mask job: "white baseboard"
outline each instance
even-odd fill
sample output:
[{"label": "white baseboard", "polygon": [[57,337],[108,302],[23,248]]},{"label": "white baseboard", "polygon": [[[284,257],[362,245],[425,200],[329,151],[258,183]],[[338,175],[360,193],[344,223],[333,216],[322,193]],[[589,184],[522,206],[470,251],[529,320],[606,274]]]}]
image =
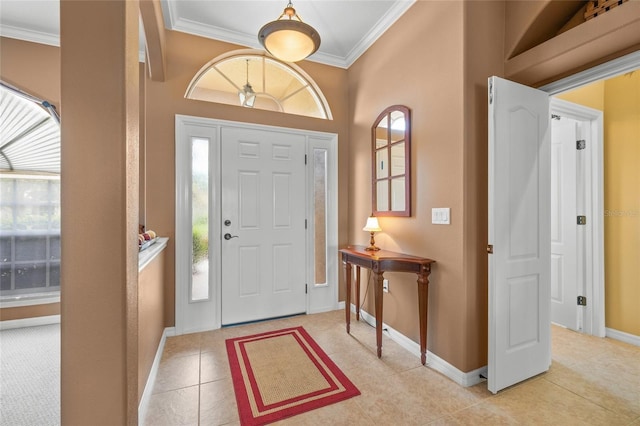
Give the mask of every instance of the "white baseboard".
[{"label": "white baseboard", "polygon": [[606,328],[605,336],[610,338],[634,345],[636,346],[640,346],[640,336],[635,335],[609,328]]},{"label": "white baseboard", "polygon": [[[464,387],[472,386],[481,382],[484,380],[481,375],[486,377],[487,373],[487,366],[468,372],[463,372],[435,354],[427,350],[427,366],[441,373],[455,382]],[[383,323],[383,329],[386,329],[389,337],[395,342],[420,359],[420,345],[386,324],[387,323]],[[361,309],[359,317],[369,324],[375,327],[376,322],[374,317]],[[351,311],[355,313],[355,305],[351,304]],[[344,306],[344,302],[340,302]]]},{"label": "white baseboard", "polygon": [[175,336],[175,327],[166,327],[164,330],[155,355],[151,370],[147,379],[143,393],[138,408],[138,425],[144,425],[144,421],[155,382],[159,367],[160,362],[166,341],[167,337]]},{"label": "white baseboard", "polygon": [[0,330],[14,329],[17,328],[29,327],[47,325],[56,324],[60,323],[60,315],[53,315],[49,316],[45,316],[12,320],[0,321]]}]

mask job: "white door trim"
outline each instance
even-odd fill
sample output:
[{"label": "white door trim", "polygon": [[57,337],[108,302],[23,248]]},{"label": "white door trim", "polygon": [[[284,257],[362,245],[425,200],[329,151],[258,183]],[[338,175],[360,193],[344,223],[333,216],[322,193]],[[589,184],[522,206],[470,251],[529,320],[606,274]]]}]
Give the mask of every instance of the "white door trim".
[{"label": "white door trim", "polygon": [[583,313],[583,327],[582,332],[600,337],[605,337],[604,304],[604,205],[603,186],[604,182],[603,167],[603,113],[604,112],[551,97],[550,112],[556,114],[583,122],[588,121],[589,132],[585,137],[587,145],[585,164],[585,203],[587,222],[584,263],[581,267],[585,268],[586,288],[587,306]]},{"label": "white door trim", "polygon": [[[190,277],[191,263],[190,237],[191,209],[190,185],[191,161],[190,151],[183,148],[189,136],[185,126],[193,126],[207,129],[216,140],[216,149],[219,149],[221,127],[229,127],[286,132],[305,135],[307,149],[314,143],[325,143],[329,151],[327,211],[327,278],[334,284],[332,309],[336,309],[338,305],[338,293],[337,289],[339,273],[338,252],[338,219],[337,200],[338,188],[337,149],[338,135],[331,133],[214,119],[176,114],[175,119],[175,150],[176,160],[175,181],[176,185],[175,192],[175,233],[176,248],[175,253],[175,325],[176,335],[221,327],[221,278],[219,259],[210,259],[216,267],[212,270],[210,293],[214,301],[213,323],[194,328],[185,324],[188,301],[185,291],[181,291],[185,277]],[[210,205],[213,206],[210,220],[214,222],[210,232],[210,253],[221,253],[220,199],[211,199]],[[216,173],[210,173],[210,187],[215,194],[220,194],[221,177],[215,174],[220,172],[220,152],[210,153],[210,159],[215,160]],[[313,257],[306,254],[307,271],[313,271]],[[307,218],[312,214],[312,199],[307,204]],[[307,241],[313,237],[313,227],[307,228]],[[308,194],[314,182],[308,180],[307,185]],[[310,292],[307,297],[312,297]]]},{"label": "white door trim", "polygon": [[540,87],[539,89],[553,95],[568,91],[599,80],[611,78],[640,68],[640,51],[637,51],[608,62],[564,78]]}]

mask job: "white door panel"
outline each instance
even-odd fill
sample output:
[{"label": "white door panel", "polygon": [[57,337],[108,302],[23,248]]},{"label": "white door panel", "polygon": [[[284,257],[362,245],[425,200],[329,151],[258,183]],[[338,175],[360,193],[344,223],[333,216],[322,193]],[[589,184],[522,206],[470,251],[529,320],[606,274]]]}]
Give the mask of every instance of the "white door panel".
[{"label": "white door panel", "polygon": [[574,330],[578,330],[577,287],[577,237],[576,232],[577,224],[576,220],[577,212],[576,203],[577,197],[576,184],[577,168],[577,152],[576,147],[578,123],[574,120],[564,117],[550,121],[552,125],[551,160],[551,289],[551,321],[555,323]]},{"label": "white door panel", "polygon": [[305,279],[306,266],[305,245],[305,136],[265,130],[222,128],[222,221],[229,220],[231,225],[222,227],[222,235],[230,233],[231,239],[222,239],[222,325],[306,312]]},{"label": "white door panel", "polygon": [[550,281],[550,158],[549,99],[546,93],[492,76],[490,80],[489,109],[489,242],[493,247],[493,254],[489,255],[489,347],[488,387],[493,393],[547,370],[550,364],[550,315],[549,311]]}]

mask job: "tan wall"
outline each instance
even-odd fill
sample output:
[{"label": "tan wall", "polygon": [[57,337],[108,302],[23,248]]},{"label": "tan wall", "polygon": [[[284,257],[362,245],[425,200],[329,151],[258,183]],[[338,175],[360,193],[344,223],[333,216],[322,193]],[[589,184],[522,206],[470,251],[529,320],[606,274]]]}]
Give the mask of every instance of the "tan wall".
[{"label": "tan wall", "polygon": [[640,185],[640,145],[638,137],[640,133],[640,70],[605,81],[601,81],[558,95],[558,98],[604,111],[604,198],[605,253],[605,327],[640,336],[640,313],[637,309],[637,302],[640,298],[640,289],[637,285],[637,278],[639,274],[637,258],[640,258],[640,244],[637,237],[640,233],[640,200],[637,195]]},{"label": "tan wall", "polygon": [[138,292],[138,395],[138,402],[144,391],[164,329],[164,317],[163,313],[164,301],[164,293],[163,289],[165,264],[165,249],[139,273]]},{"label": "tan wall", "polygon": [[[640,1],[630,1],[548,40],[505,61],[505,77],[524,84],[540,86],[635,51],[640,50]],[[539,2],[523,1],[506,1],[506,22],[507,30],[505,38],[506,52],[520,43],[520,37],[525,37],[531,40],[537,38],[535,31],[526,31],[527,26],[536,24],[536,20],[530,13],[543,13],[537,19],[538,23],[544,27],[545,19],[554,19],[553,14],[564,7],[550,4],[548,0]]]},{"label": "tan wall", "polygon": [[61,113],[60,92],[60,49],[57,47],[28,42],[4,37],[0,37],[0,78],[4,81],[26,91],[31,94],[49,102],[56,106],[57,110]]},{"label": "tan wall", "polygon": [[55,315],[60,315],[60,303],[48,303],[50,304],[45,304],[17,307],[4,308],[0,309],[0,321],[4,321],[39,317]]},{"label": "tan wall", "polygon": [[139,84],[138,39],[139,13],[137,1],[65,1],[60,1],[60,70],[61,101],[65,103],[61,123],[61,215],[62,219],[61,264],[61,423],[67,425],[115,425],[136,424],[138,415],[138,251],[136,235],[138,231],[139,166],[138,155],[139,133]]},{"label": "tan wall", "polygon": [[175,115],[178,114],[328,132],[338,134],[339,179],[341,183],[339,191],[339,244],[346,244],[347,212],[347,197],[346,184],[349,178],[347,107],[346,70],[310,62],[300,62],[299,66],[314,79],[326,97],[334,117],[332,121],[299,116],[292,116],[280,113],[187,99],[183,97],[191,80],[203,65],[219,55],[241,47],[178,32],[167,31],[166,36],[167,69],[165,82],[146,81],[147,100],[146,161],[146,226],[161,235],[170,237],[167,253],[165,296],[165,326],[174,326],[175,288],[175,237],[174,233],[175,213]]},{"label": "tan wall", "polygon": [[[55,47],[22,41],[8,38],[0,37],[0,79],[42,99],[47,100],[56,106],[57,110],[61,112],[60,97],[60,66],[59,49]],[[0,309],[0,320],[6,320],[19,319],[60,314],[60,303]]]},{"label": "tan wall", "polygon": [[[431,258],[437,261],[430,278],[429,305],[428,349],[456,366],[463,367],[465,357],[463,353],[465,320],[464,288],[463,259],[463,160],[464,148],[463,111],[463,8],[460,2],[416,2],[349,70],[350,147],[349,214],[349,242],[353,244],[368,244],[368,234],[361,230],[371,212],[371,128],[377,116],[387,107],[396,104],[405,105],[411,109],[412,216],[407,218],[381,217],[379,222],[383,231],[376,235],[376,243],[380,248]],[[419,338],[416,276],[387,273],[391,290],[384,295],[384,322],[415,341]],[[447,226],[430,224],[432,207],[451,207],[451,224]],[[373,298],[369,290],[364,309],[373,314]]]},{"label": "tan wall", "polygon": [[504,76],[504,64],[502,51],[493,47],[503,44],[505,30],[503,19],[505,6],[502,2],[487,1],[465,2],[464,55],[465,64],[464,97],[464,183],[463,262],[465,298],[465,328],[464,346],[461,350],[465,358],[461,370],[467,371],[487,365],[488,323],[488,262],[486,250],[488,239],[488,160],[488,106],[487,97],[489,76]]}]

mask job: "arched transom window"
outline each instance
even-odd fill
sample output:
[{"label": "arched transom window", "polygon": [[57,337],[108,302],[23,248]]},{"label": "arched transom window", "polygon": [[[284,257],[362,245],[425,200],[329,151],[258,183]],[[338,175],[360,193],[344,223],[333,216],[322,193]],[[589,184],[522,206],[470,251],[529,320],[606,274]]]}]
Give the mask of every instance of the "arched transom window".
[{"label": "arched transom window", "polygon": [[241,94],[249,84],[256,96],[253,108],[268,110],[325,119],[332,119],[330,110],[324,97],[311,78],[296,65],[282,62],[259,51],[251,50],[241,50],[216,58],[203,67],[192,80],[186,93],[185,98],[241,106]]}]

